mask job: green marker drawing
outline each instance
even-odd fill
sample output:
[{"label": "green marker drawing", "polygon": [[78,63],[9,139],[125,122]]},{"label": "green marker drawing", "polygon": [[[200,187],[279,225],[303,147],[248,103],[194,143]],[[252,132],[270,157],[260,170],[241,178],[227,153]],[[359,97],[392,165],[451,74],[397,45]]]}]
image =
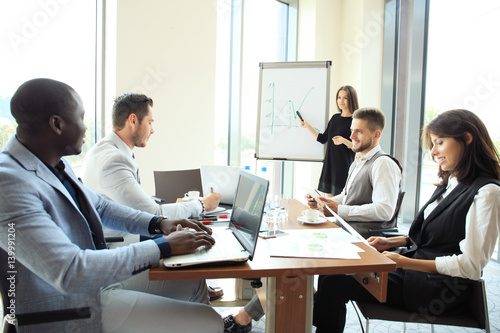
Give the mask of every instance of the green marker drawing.
[{"label": "green marker drawing", "polygon": [[317,238],[324,239],[328,238],[326,237],[328,236],[324,233],[316,232],[317,233],[312,233],[313,236]]},{"label": "green marker drawing", "polygon": [[323,250],[323,246],[320,244],[308,244],[307,247],[308,250],[314,252],[319,252]]},{"label": "green marker drawing", "polygon": [[[302,100],[300,107],[296,110],[293,101],[289,100],[280,108],[278,112],[275,111],[275,82],[271,82],[268,87],[272,89],[272,97],[268,99],[265,99],[265,103],[271,104],[271,112],[264,115],[265,118],[271,118],[271,124],[265,127],[271,127],[271,135],[274,131],[274,127],[286,127],[290,129],[293,128],[300,128],[300,125],[293,124],[293,120],[297,119],[296,111],[300,112],[301,108],[308,96],[315,87],[311,87]],[[285,125],[280,125],[274,124],[279,117]],[[290,112],[285,112],[288,110]]]}]

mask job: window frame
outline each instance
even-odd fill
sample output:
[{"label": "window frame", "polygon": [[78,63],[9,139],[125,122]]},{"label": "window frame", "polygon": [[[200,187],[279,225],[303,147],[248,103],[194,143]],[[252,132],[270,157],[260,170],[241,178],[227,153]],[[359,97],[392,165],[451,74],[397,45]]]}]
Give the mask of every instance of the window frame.
[{"label": "window frame", "polygon": [[[403,180],[403,187],[407,193],[401,209],[401,217],[400,222],[409,226],[419,210],[420,204],[420,186],[422,174],[423,153],[420,143],[420,134],[424,124],[425,114],[425,98],[429,28],[429,14],[430,0],[414,0],[409,2],[398,0],[385,0],[385,17],[390,19],[385,21],[384,38],[382,107],[387,113],[387,125],[385,139],[381,144],[384,149],[400,160],[404,167]],[[497,248],[491,260],[500,261],[500,242],[497,242]]]},{"label": "window frame", "polygon": [[[241,101],[242,73],[244,4],[244,0],[232,0],[231,6],[230,69],[228,124],[228,140],[227,165],[240,166],[241,126]],[[298,14],[298,0],[273,0],[288,6],[286,52],[286,61],[295,61],[297,50]],[[274,184],[279,184],[276,190],[282,194],[290,196],[293,192],[293,168],[294,166],[293,162],[287,162],[277,161],[273,163],[273,173],[270,180]]]}]

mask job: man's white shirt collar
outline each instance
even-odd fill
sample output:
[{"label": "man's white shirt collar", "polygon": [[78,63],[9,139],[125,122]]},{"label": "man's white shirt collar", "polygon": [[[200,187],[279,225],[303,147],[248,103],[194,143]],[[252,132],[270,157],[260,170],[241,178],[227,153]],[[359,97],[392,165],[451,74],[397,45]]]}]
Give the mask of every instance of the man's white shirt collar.
[{"label": "man's white shirt collar", "polygon": [[380,145],[378,145],[373,148],[366,154],[362,157],[360,157],[360,152],[356,153],[355,158],[356,161],[358,162],[362,160],[370,160],[377,152],[381,151],[381,149]]},{"label": "man's white shirt collar", "polygon": [[119,150],[123,152],[129,156],[133,157],[133,153],[129,146],[124,142],[123,141],[116,133],[112,131],[106,137],[107,139],[111,141],[117,146]]}]

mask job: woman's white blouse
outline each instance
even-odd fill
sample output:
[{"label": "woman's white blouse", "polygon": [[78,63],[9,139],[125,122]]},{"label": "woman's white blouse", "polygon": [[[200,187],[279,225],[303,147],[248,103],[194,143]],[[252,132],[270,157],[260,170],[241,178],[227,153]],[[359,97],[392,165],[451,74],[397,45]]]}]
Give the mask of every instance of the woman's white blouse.
[{"label": "woman's white blouse", "polygon": [[[441,274],[466,278],[476,280],[480,279],[482,270],[486,265],[490,259],[496,245],[500,229],[500,187],[495,184],[487,184],[479,189],[466,216],[466,232],[465,239],[459,243],[462,254],[458,255],[445,256],[436,258],[435,263],[437,271]],[[451,178],[446,191],[441,198],[430,204],[428,206],[424,212],[425,219],[439,203],[442,199],[448,195],[458,184],[455,178]]]}]

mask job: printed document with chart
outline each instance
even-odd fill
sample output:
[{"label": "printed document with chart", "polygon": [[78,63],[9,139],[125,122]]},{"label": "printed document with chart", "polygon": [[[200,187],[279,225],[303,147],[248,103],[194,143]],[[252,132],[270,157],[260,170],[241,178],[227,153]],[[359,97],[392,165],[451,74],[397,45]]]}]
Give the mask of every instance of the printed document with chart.
[{"label": "printed document with chart", "polygon": [[280,237],[269,239],[270,256],[275,257],[293,257],[316,258],[347,259],[360,259],[359,252],[365,252],[353,243],[360,243],[358,239],[340,228],[327,228],[323,229],[309,229],[287,230],[288,235]]}]

